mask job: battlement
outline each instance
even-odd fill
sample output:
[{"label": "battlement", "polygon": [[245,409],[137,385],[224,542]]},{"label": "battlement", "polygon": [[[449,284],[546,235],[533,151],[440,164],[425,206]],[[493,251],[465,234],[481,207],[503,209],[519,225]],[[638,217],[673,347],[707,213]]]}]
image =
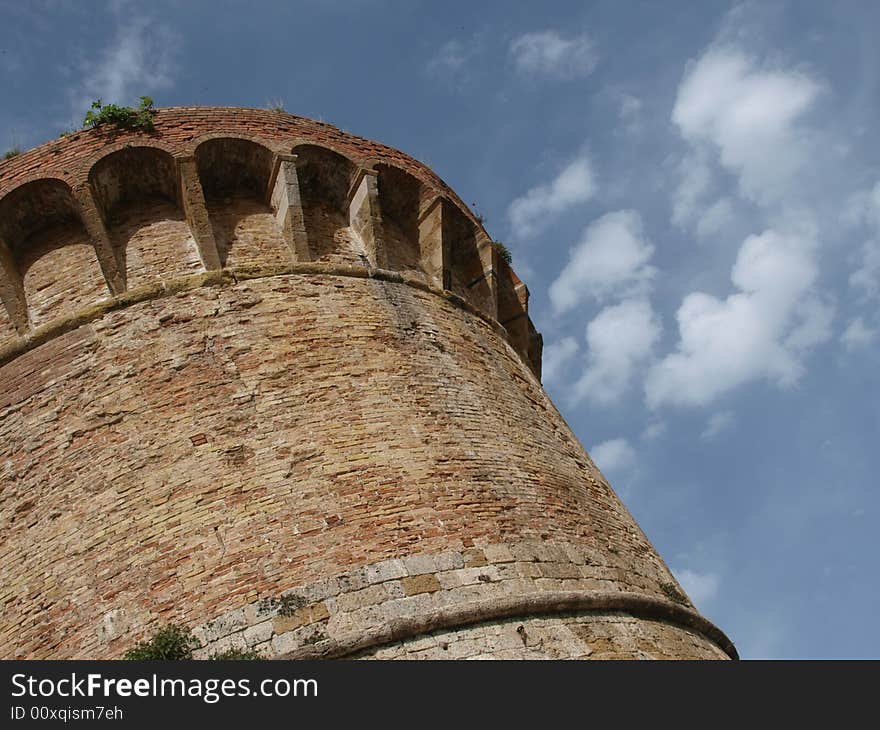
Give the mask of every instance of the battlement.
[{"label": "battlement", "polygon": [[212,272],[277,271],[308,271],[309,265],[359,276],[400,274],[400,280],[445,293],[503,328],[510,343],[539,378],[542,342],[528,315],[528,290],[498,252],[489,235],[465,205],[429,168],[396,150],[346,133],[330,125],[277,111],[190,107],[157,110],[155,133],[98,129],[79,131],[0,163],[0,348],[13,356],[54,333],[69,330],[68,324],[162,291],[161,284]]}]

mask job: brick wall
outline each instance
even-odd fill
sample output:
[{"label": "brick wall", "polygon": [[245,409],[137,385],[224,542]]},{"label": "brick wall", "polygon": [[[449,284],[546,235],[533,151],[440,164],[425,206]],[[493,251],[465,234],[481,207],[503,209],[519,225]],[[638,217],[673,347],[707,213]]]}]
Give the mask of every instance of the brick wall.
[{"label": "brick wall", "polygon": [[539,382],[540,340],[528,318],[528,291],[487,244],[488,236],[433,173],[396,151],[290,115],[244,110],[160,110],[155,136],[82,132],[0,164],[0,594],[3,657],[114,657],[170,620],[193,626],[209,652],[231,646],[253,646],[266,656],[734,656],[726,637],[699,615],[546,396]]},{"label": "brick wall", "polygon": [[[3,645],[15,656],[48,657],[114,656],[166,620],[198,625],[238,608],[355,567],[409,555],[524,540],[572,544],[589,556],[591,579],[604,588],[665,598],[675,582],[556,412],[532,374],[493,328],[440,296],[405,285],[352,277],[276,276],[225,287],[200,288],[119,310],[19,356],[2,369],[6,402],[0,429],[2,476]],[[100,643],[106,616],[125,610],[128,631],[106,643]]]}]

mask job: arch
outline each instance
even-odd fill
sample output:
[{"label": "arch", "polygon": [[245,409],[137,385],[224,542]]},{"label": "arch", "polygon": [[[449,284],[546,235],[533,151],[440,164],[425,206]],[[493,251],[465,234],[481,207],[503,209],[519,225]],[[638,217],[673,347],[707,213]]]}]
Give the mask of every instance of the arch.
[{"label": "arch", "polygon": [[81,307],[107,297],[109,292],[93,245],[82,221],[79,206],[68,183],[56,178],[44,178],[29,182],[10,191],[0,202],[0,236],[10,248],[27,304],[30,324],[38,325],[71,313]]},{"label": "arch", "polygon": [[45,177],[31,180],[10,190],[0,201],[0,234],[11,247],[15,248],[19,243],[38,230],[79,218],[79,211],[70,186],[64,180],[54,177]]},{"label": "arch", "polygon": [[528,316],[528,290],[506,261],[498,257],[497,267],[498,289],[498,321],[507,331],[516,350],[530,362],[534,370],[540,371],[541,350],[543,345],[535,338],[539,337]]},{"label": "arch", "polygon": [[88,179],[105,219],[112,219],[119,208],[127,204],[153,198],[160,198],[174,204],[179,204],[179,192],[174,157],[164,149],[147,146],[128,146],[101,157],[91,168]]},{"label": "arch", "polygon": [[295,145],[292,151],[297,157],[296,164],[306,230],[313,259],[317,261],[334,261],[364,265],[368,263],[363,243],[350,226],[349,207],[351,187],[359,168],[351,159],[326,147],[312,144]]},{"label": "arch", "polygon": [[255,144],[266,149],[272,155],[285,152],[287,147],[283,144],[279,144],[256,134],[247,134],[231,129],[226,129],[221,131],[210,131],[194,137],[188,141],[182,150],[180,154],[195,156],[199,147],[208,142],[219,140],[238,140]]},{"label": "arch", "polygon": [[403,169],[389,164],[380,163],[375,165],[380,204],[386,241],[386,252],[389,268],[396,270],[412,270],[423,272],[419,239],[419,219],[422,205],[431,193],[421,181]]},{"label": "arch", "polygon": [[195,152],[201,183],[207,200],[234,197],[252,197],[265,201],[268,197],[268,187],[273,165],[273,153],[268,147],[249,140],[237,137],[214,137],[201,142],[196,148]]},{"label": "arch", "polygon": [[477,246],[477,240],[480,230],[470,218],[464,215],[457,205],[449,205],[448,228],[450,260],[450,280],[451,290],[491,316],[495,315],[496,309],[494,292],[485,274],[483,265]]},{"label": "arch", "polygon": [[270,187],[276,154],[267,146],[242,137],[230,136],[212,136],[199,143],[195,149],[196,164],[221,263],[225,266],[259,263],[265,264],[290,262],[290,251],[270,204]]},{"label": "arch", "polygon": [[161,278],[188,274],[203,270],[198,250],[186,223],[180,200],[180,190],[176,162],[168,151],[160,147],[138,145],[124,147],[100,158],[91,168],[88,179],[104,221],[118,261],[130,288],[146,284]]}]

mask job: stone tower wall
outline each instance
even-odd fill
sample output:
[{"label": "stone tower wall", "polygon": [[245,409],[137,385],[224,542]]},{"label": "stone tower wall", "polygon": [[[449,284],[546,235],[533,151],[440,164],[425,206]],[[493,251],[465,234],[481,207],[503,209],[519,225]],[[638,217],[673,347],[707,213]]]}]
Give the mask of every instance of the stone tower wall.
[{"label": "stone tower wall", "polygon": [[698,614],[539,385],[541,341],[528,317],[528,292],[465,206],[430,170],[397,151],[291,115],[255,110],[184,108],[158,111],[155,134],[82,132],[0,163],[0,598],[0,635],[8,658],[113,658],[169,620],[193,626],[207,654],[233,646],[256,648],[266,656],[448,657],[735,657],[730,641]]}]

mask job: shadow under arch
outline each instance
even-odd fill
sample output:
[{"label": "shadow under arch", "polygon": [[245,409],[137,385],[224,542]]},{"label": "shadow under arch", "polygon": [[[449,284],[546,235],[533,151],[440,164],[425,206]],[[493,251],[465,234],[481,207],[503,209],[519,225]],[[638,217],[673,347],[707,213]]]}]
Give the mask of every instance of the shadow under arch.
[{"label": "shadow under arch", "polygon": [[363,243],[350,226],[349,207],[349,196],[358,168],[351,159],[329,148],[309,143],[295,145],[291,151],[295,156],[305,226],[312,258],[317,261],[331,261],[367,265],[368,261]]},{"label": "shadow under arch", "polygon": [[275,153],[265,145],[242,137],[213,136],[198,143],[195,149],[195,158],[208,212],[222,265],[286,263],[290,261],[290,252],[271,207],[269,187],[273,171]]},{"label": "shadow under arch", "polygon": [[412,270],[425,273],[421,261],[422,256],[419,239],[419,224],[420,212],[427,203],[435,197],[435,193],[414,176],[402,168],[385,163],[377,163],[373,166],[377,173],[377,183],[385,237],[388,267],[394,270]]},{"label": "shadow under arch", "polygon": [[448,206],[448,221],[446,228],[449,239],[449,251],[450,289],[492,317],[496,310],[495,297],[485,272],[478,248],[478,235],[481,229],[456,205],[452,204]]},{"label": "shadow under arch", "polygon": [[0,237],[9,248],[18,280],[14,284],[20,288],[26,303],[28,319],[32,327],[71,313],[82,307],[110,296],[95,249],[83,223],[79,205],[69,185],[58,178],[43,178],[30,181],[10,191],[0,201]]},{"label": "shadow under arch", "polygon": [[202,264],[185,218],[180,199],[180,187],[176,163],[172,155],[162,148],[139,145],[116,150],[98,160],[90,170],[88,180],[112,243],[117,261],[129,287],[145,284],[158,279],[194,273],[202,270]]}]

